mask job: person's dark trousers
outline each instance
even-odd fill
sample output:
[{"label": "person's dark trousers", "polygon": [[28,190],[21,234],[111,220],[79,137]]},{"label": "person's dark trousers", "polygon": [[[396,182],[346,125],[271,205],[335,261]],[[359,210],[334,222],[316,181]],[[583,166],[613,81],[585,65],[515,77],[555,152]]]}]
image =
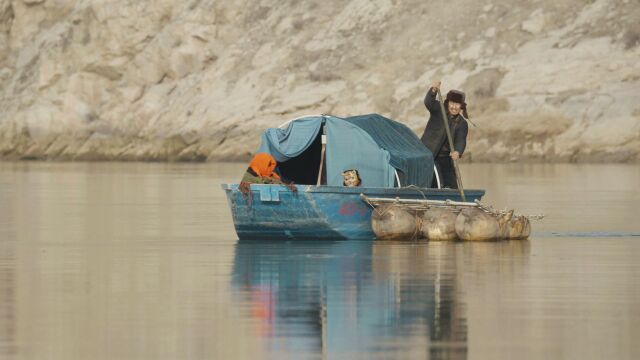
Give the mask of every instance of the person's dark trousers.
[{"label": "person's dark trousers", "polygon": [[[440,177],[441,187],[445,188],[458,189],[457,183],[453,161],[447,153],[446,155],[438,155],[435,159],[435,163],[438,173]],[[437,181],[434,173],[431,188],[437,188]]]}]

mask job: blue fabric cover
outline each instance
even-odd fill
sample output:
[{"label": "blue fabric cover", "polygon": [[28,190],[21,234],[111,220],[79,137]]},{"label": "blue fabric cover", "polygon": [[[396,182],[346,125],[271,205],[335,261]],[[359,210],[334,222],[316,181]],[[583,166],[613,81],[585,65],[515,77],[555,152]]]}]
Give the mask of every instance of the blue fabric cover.
[{"label": "blue fabric cover", "polygon": [[349,169],[357,169],[362,180],[362,186],[371,187],[394,187],[396,168],[402,186],[414,185],[421,187],[429,187],[433,174],[433,156],[412,130],[400,123],[376,114],[349,117],[344,119],[331,116],[315,116],[294,120],[285,129],[273,128],[267,129],[262,136],[262,143],[258,151],[270,153],[279,163],[296,157],[304,152],[314,141],[319,134],[323,121],[325,122],[325,132],[327,136],[326,159],[327,185],[342,186],[342,172]]},{"label": "blue fabric cover", "polygon": [[313,117],[308,117],[291,121],[285,129],[275,128],[270,128],[265,131],[261,138],[261,146],[256,153],[265,152],[270,154],[279,162],[284,162],[299,155],[307,149],[313,142],[316,138],[321,128],[322,120],[322,116],[315,116]]},{"label": "blue fabric cover", "polygon": [[325,128],[327,135],[326,155],[327,173],[327,185],[336,186],[343,186],[342,171],[356,168],[362,181],[361,186],[368,187],[394,187],[394,169],[390,164],[390,156],[388,152],[380,147],[369,134],[356,125],[343,119],[327,116]]},{"label": "blue fabric cover", "polygon": [[397,170],[402,186],[413,185],[421,187],[429,187],[433,174],[433,156],[413,131],[403,124],[384,117],[378,114],[363,115],[349,117],[344,120],[357,126],[369,134],[379,147],[387,151],[390,156],[389,164]]}]

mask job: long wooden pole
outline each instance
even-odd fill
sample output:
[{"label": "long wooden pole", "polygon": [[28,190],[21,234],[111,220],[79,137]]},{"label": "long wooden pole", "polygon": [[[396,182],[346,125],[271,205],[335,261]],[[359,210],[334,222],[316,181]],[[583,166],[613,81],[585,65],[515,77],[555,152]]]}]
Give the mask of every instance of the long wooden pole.
[{"label": "long wooden pole", "polygon": [[321,184],[323,169],[324,162],[325,158],[326,144],[326,135],[322,134],[321,137],[321,159],[317,181],[317,186],[320,186]]},{"label": "long wooden pole", "polygon": [[322,144],[321,153],[321,159],[317,181],[317,186],[320,186],[321,184],[322,174],[323,166],[325,155],[325,144]]},{"label": "long wooden pole", "polygon": [[[450,152],[455,151],[447,117],[446,112],[440,89],[437,89],[438,100],[440,105],[442,117],[444,122],[446,132],[450,150]],[[466,199],[464,192],[460,172],[458,168],[457,161],[452,158],[452,160],[454,167],[457,182],[461,197],[464,203]]]}]

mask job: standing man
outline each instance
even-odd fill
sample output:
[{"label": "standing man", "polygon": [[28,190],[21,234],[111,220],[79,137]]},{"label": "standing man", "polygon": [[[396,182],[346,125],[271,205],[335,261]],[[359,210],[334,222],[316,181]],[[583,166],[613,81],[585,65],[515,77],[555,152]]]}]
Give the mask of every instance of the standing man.
[{"label": "standing man", "polygon": [[[468,131],[467,116],[465,98],[465,93],[457,90],[452,90],[447,93],[444,106],[450,129],[453,142],[453,149],[451,149],[448,141],[444,122],[442,117],[440,104],[436,98],[437,93],[441,85],[441,81],[435,81],[425,96],[424,103],[430,113],[430,117],[420,141],[431,151],[434,157],[434,161],[443,187],[458,189],[453,161],[459,159],[462,155],[466,146],[466,139]],[[437,182],[434,175],[431,187],[437,187]]]}]

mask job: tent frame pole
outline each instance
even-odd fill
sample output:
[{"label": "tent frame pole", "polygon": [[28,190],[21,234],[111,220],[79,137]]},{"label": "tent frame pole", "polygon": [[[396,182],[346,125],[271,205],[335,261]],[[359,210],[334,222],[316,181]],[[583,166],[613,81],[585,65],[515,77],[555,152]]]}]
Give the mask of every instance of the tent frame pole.
[{"label": "tent frame pole", "polygon": [[[321,152],[321,156],[317,181],[317,186],[321,185],[322,176],[322,172],[324,164],[325,155],[326,147],[326,135],[322,134],[321,137],[322,147]],[[324,128],[323,131],[324,133]]]}]

